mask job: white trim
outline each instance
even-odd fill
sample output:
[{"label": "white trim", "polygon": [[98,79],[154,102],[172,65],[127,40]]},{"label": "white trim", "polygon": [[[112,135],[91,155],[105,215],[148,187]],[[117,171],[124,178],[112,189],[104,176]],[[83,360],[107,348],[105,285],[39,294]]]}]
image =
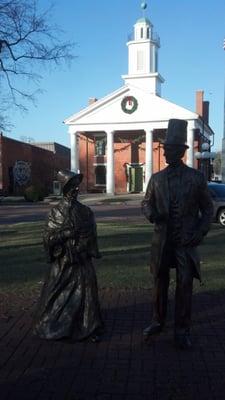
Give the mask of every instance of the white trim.
[{"label": "white trim", "polygon": [[[140,130],[145,130],[148,125],[150,130],[151,125],[154,124],[154,129],[167,129],[168,125],[168,119],[164,119],[166,120],[150,120],[152,121],[147,120],[128,122],[113,122],[115,123],[108,122],[100,124],[91,123],[70,125],[69,130],[70,134],[71,133],[75,131],[84,132],[91,132],[100,130],[109,131],[122,131],[131,130],[135,131]],[[193,118],[185,118],[186,121],[195,121],[195,119]]]},{"label": "white trim", "polygon": [[93,163],[93,166],[107,166],[107,163]]},{"label": "white trim", "polygon": [[161,83],[164,83],[165,79],[157,72],[151,72],[153,73],[141,74],[136,75],[138,74],[123,75],[121,76],[124,80],[135,79],[133,78],[137,79],[150,78],[154,77],[159,79]]},{"label": "white trim", "polygon": [[95,182],[94,186],[97,187],[95,186],[100,187],[104,187],[105,189],[106,185],[107,184],[96,184]]},{"label": "white trim", "polygon": [[142,166],[146,164],[144,163],[126,163],[126,165],[128,165],[129,167],[138,166]]}]

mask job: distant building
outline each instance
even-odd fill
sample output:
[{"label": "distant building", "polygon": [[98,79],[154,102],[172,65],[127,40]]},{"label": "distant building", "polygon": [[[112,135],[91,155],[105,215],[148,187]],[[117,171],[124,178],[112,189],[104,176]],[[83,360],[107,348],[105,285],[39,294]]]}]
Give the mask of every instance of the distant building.
[{"label": "distant building", "polygon": [[[98,100],[91,98],[88,107],[67,118],[64,122],[68,126],[71,139],[71,168],[75,171],[80,170],[84,175],[82,189],[86,191],[104,191],[108,193],[121,192],[140,192],[144,190],[151,174],[165,167],[165,161],[161,142],[165,135],[169,119],[174,118],[184,119],[188,121],[188,142],[189,148],[186,154],[186,163],[190,166],[198,168],[200,163],[194,158],[194,153],[201,150],[201,142],[210,142],[213,132],[208,123],[208,113],[209,103],[203,100],[203,91],[197,91],[196,111],[192,112],[161,97],[161,85],[164,81],[158,70],[158,56],[160,45],[159,37],[153,30],[153,26],[148,18],[143,17],[137,20],[134,26],[134,31],[127,44],[128,48],[128,74],[123,76],[124,86],[103,98]],[[206,162],[202,167],[207,168]]]},{"label": "distant building", "polygon": [[70,149],[67,147],[58,143],[54,142],[30,142],[31,145],[44,149],[50,151],[59,156],[64,157],[68,157],[69,154],[70,156]]},{"label": "distant building", "polygon": [[70,169],[70,149],[57,143],[52,142],[32,143],[26,143],[12,139],[0,134],[0,193],[4,195],[23,195],[25,188],[32,184],[42,188],[48,194],[53,192],[53,183],[56,178],[56,174],[59,169],[64,168]]}]

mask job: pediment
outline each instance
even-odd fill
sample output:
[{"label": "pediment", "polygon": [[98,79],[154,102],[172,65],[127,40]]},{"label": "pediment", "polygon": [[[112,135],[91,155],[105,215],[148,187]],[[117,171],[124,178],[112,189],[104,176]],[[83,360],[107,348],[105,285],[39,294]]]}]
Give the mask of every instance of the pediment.
[{"label": "pediment", "polygon": [[[93,124],[117,124],[158,121],[166,121],[172,118],[189,119],[199,119],[197,114],[186,109],[160,97],[138,88],[132,87],[126,85],[115,91],[75,114],[65,120],[64,123],[68,125]],[[137,101],[137,108],[132,114],[125,113],[121,105],[122,100],[127,96],[133,96]]]}]

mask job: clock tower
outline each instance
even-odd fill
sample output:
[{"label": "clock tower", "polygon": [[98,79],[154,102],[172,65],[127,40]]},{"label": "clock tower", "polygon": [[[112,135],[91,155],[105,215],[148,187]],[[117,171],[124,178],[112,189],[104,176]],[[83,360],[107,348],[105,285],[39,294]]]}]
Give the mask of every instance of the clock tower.
[{"label": "clock tower", "polygon": [[160,40],[157,34],[153,30],[153,26],[149,19],[144,16],[144,10],[148,7],[145,2],[140,5],[143,11],[143,17],[137,20],[134,26],[134,31],[131,39],[127,42],[128,50],[128,74],[121,77],[125,80],[125,83],[135,87],[138,87],[146,91],[156,95],[161,96],[161,84],[164,80],[158,72],[158,52],[160,45]]}]

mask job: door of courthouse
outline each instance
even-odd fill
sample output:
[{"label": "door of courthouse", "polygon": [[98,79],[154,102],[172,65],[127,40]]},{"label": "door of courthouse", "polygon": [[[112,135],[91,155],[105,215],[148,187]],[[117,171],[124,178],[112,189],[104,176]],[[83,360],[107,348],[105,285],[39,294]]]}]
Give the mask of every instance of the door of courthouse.
[{"label": "door of courthouse", "polygon": [[140,165],[131,165],[128,170],[128,191],[131,192],[142,192],[143,190],[143,167]]}]

